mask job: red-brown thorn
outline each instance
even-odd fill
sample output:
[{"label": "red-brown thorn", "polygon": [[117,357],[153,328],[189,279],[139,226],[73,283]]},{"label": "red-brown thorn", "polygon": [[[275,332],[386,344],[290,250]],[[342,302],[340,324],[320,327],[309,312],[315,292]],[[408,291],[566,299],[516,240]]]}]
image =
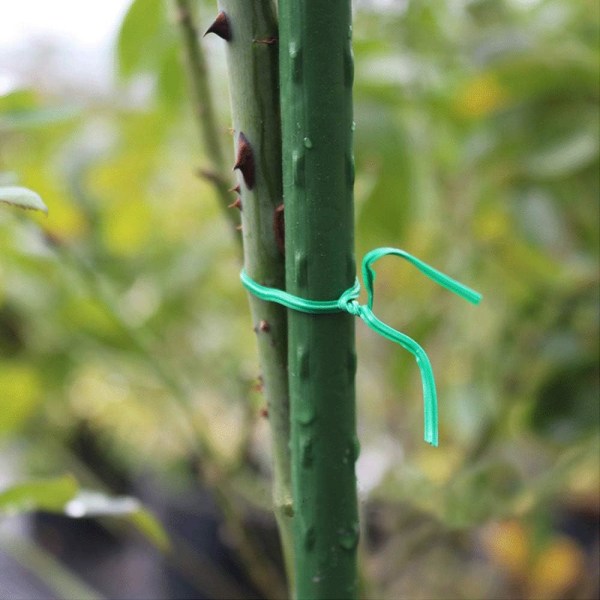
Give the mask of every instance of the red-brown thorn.
[{"label": "red-brown thorn", "polygon": [[238,139],[236,162],[232,170],[240,170],[247,188],[252,189],[255,183],[255,165],[253,153],[251,146],[243,132],[240,132]]},{"label": "red-brown thorn", "polygon": [[217,16],[215,20],[206,31],[204,34],[213,33],[225,40],[229,42],[232,38],[232,34],[230,25],[226,14],[221,11]]},{"label": "red-brown thorn", "polygon": [[228,208],[238,208],[241,212],[242,208],[242,202],[240,197],[237,197],[235,201],[228,205]]},{"label": "red-brown thorn", "polygon": [[269,332],[271,328],[270,324],[265,320],[261,320],[258,324],[254,329],[255,333],[262,332]]}]

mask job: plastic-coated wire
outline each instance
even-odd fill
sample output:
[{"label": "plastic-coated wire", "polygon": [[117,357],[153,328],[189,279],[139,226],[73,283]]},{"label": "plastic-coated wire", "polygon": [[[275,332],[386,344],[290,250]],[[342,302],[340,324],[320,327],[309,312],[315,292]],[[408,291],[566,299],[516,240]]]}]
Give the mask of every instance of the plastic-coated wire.
[{"label": "plastic-coated wire", "polygon": [[361,305],[356,300],[360,293],[360,284],[357,278],[352,286],[344,291],[337,300],[319,301],[302,298],[278,289],[264,286],[256,282],[243,270],[240,275],[242,283],[247,290],[264,301],[275,302],[294,310],[311,314],[324,314],[344,311],[359,317],[373,330],[384,337],[400,345],[411,353],[415,357],[421,373],[424,403],[424,440],[434,446],[438,446],[438,416],[437,395],[433,370],[429,359],[425,351],[417,342],[378,319],[373,312],[375,272],[372,265],[382,257],[391,255],[403,258],[419,269],[424,274],[438,284],[474,304],[478,304],[483,297],[477,292],[446,275],[403,250],[394,248],[383,247],[372,250],[365,255],[362,262],[362,275],[368,298],[367,304]]}]

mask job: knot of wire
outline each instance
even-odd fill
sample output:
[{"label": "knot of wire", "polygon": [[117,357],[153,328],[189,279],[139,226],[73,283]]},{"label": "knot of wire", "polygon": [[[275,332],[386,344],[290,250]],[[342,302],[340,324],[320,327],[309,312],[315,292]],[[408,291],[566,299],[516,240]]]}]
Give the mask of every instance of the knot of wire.
[{"label": "knot of wire", "polygon": [[473,304],[478,304],[483,297],[477,292],[446,275],[403,250],[394,248],[384,247],[372,250],[365,255],[362,261],[362,276],[367,294],[367,304],[360,304],[357,300],[360,294],[361,286],[357,278],[352,286],[343,292],[338,299],[325,301],[306,299],[275,288],[264,286],[256,282],[243,270],[240,275],[242,283],[250,293],[265,301],[276,302],[290,309],[311,314],[325,314],[339,312],[346,312],[363,320],[367,326],[384,337],[398,344],[414,355],[420,370],[423,390],[424,424],[424,440],[434,446],[438,446],[438,409],[437,394],[433,370],[428,356],[424,349],[413,339],[383,322],[373,312],[375,272],[372,266],[374,262],[387,255],[397,256],[406,260],[435,282]]}]

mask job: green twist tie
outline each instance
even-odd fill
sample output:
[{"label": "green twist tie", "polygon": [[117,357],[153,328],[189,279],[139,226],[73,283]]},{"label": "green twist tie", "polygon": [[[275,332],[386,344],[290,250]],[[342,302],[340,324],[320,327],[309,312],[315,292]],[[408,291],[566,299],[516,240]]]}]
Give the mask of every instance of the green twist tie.
[{"label": "green twist tie", "polygon": [[360,305],[356,300],[360,293],[360,284],[358,280],[336,300],[328,301],[308,300],[281,290],[260,285],[256,282],[243,270],[240,275],[242,283],[252,294],[265,301],[274,302],[294,310],[311,314],[324,314],[344,311],[361,318],[370,328],[386,338],[400,345],[414,355],[421,372],[424,402],[424,440],[434,446],[438,446],[438,416],[437,395],[433,370],[429,359],[425,351],[417,342],[378,319],[373,312],[375,271],[371,265],[384,256],[391,255],[398,256],[407,260],[433,281],[474,304],[478,304],[482,297],[479,293],[456,281],[403,250],[385,247],[372,250],[365,255],[362,262],[362,274],[369,302],[365,305]]}]

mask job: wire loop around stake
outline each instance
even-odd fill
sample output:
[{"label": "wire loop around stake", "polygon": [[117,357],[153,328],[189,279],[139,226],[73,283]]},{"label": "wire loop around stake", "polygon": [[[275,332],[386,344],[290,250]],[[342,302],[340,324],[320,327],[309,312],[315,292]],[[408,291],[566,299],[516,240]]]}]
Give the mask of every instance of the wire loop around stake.
[{"label": "wire loop around stake", "polygon": [[384,337],[400,345],[411,353],[415,357],[421,373],[424,403],[424,440],[434,446],[438,446],[438,416],[437,395],[433,370],[426,352],[417,342],[378,319],[373,312],[375,272],[372,266],[374,262],[385,256],[392,255],[405,259],[420,270],[424,274],[438,284],[474,304],[478,304],[482,297],[479,293],[453,279],[401,249],[383,247],[372,250],[365,255],[362,262],[362,275],[368,298],[367,304],[362,305],[357,302],[360,292],[360,284],[357,278],[352,286],[344,291],[337,300],[319,301],[302,298],[279,289],[263,286],[256,282],[243,270],[240,275],[242,283],[247,290],[260,299],[280,304],[290,309],[310,314],[329,314],[339,312],[345,312],[359,317],[373,330]]}]

